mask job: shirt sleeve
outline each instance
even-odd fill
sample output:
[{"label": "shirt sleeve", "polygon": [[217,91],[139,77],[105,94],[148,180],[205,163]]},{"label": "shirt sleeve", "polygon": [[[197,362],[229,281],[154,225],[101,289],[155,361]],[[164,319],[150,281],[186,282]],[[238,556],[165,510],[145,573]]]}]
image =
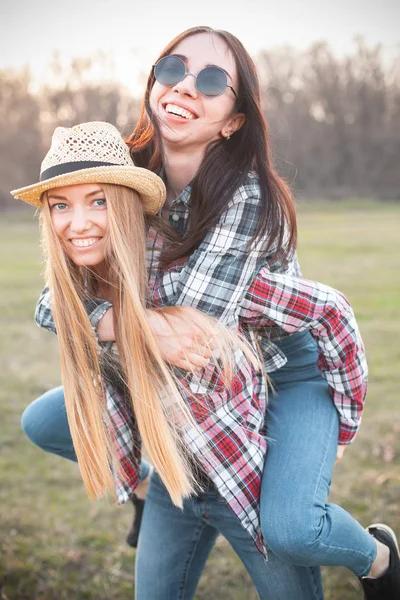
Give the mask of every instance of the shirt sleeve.
[{"label": "shirt sleeve", "polygon": [[267,244],[266,237],[248,245],[257,230],[261,199],[259,189],[253,184],[250,192],[248,186],[242,186],[235,194],[226,211],[215,226],[209,231],[199,247],[195,250],[179,273],[169,270],[163,273],[158,284],[158,300],[161,305],[181,305],[194,307],[215,318],[229,327],[233,328],[237,327],[239,306],[250,283],[262,262],[262,254]]},{"label": "shirt sleeve", "polygon": [[241,305],[240,318],[256,327],[267,327],[277,325],[288,334],[308,330],[317,342],[319,349],[318,366],[326,379],[340,419],[339,444],[349,444],[354,438],[360,425],[367,387],[368,371],[363,343],[353,311],[344,295],[329,286],[299,278],[270,272],[266,269],[262,269],[254,280]]},{"label": "shirt sleeve", "polygon": [[[51,308],[51,295],[48,286],[46,286],[40,296],[36,305],[35,320],[38,326],[48,330],[56,334],[57,332]],[[109,302],[98,298],[87,299],[85,304],[86,311],[97,339],[97,329],[99,321],[105,313],[113,305]]]},{"label": "shirt sleeve", "polygon": [[48,330],[56,334],[56,329],[51,309],[50,300],[50,292],[48,287],[46,286],[42,292],[38,300],[36,305],[35,316],[35,320],[38,326]]}]

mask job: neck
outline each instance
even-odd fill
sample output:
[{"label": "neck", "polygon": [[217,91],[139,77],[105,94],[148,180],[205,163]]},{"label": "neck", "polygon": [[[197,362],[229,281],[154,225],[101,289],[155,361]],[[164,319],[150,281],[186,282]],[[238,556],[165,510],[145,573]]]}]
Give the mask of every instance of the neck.
[{"label": "neck", "polygon": [[167,197],[166,203],[169,207],[171,203],[193,179],[197,172],[200,166],[204,156],[204,147],[200,150],[191,153],[182,149],[178,150],[174,148],[168,147],[165,143],[164,148],[164,159],[163,163],[166,179]]}]

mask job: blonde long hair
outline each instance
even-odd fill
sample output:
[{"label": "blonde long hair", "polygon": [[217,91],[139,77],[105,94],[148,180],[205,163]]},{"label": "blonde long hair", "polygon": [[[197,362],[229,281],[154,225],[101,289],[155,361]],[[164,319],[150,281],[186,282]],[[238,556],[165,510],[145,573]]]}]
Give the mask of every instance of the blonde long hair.
[{"label": "blonde long hair", "polygon": [[[188,451],[182,440],[182,426],[198,427],[171,369],[163,360],[154,334],[148,324],[145,311],[147,294],[146,245],[146,225],[139,194],[126,187],[101,184],[107,200],[109,226],[105,264],[114,312],[114,327],[122,375],[127,388],[142,440],[155,467],[175,504],[180,507],[184,498],[197,487],[188,462]],[[98,354],[99,348],[85,308],[85,300],[95,293],[99,279],[95,270],[75,265],[67,255],[53,227],[47,202],[44,198],[41,220],[42,243],[46,261],[46,277],[51,293],[52,310],[57,331],[68,421],[83,481],[90,498],[98,497],[115,489],[114,473],[121,475],[121,467],[115,455],[112,434],[107,418],[106,399]],[[201,315],[202,330],[214,336],[226,383],[231,378],[233,345],[239,345],[253,364],[260,365],[248,346],[233,333],[227,330],[214,320]],[[176,307],[173,312],[179,313],[180,309]]]}]

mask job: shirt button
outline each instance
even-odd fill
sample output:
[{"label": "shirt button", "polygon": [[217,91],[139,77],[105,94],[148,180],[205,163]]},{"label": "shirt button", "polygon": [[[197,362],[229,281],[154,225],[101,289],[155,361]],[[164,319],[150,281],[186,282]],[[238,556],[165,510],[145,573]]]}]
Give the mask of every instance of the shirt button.
[{"label": "shirt button", "polygon": [[178,214],[174,214],[173,213],[172,218],[174,221],[178,221],[179,220],[179,216]]}]

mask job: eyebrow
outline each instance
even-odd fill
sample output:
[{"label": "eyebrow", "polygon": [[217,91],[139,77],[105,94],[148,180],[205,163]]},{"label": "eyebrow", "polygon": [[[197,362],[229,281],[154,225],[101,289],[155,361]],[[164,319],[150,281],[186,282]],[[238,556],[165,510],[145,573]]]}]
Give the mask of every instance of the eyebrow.
[{"label": "eyebrow", "polygon": [[[233,81],[232,77],[226,69],[225,69],[219,65],[217,65],[212,63],[208,63],[202,68],[212,67],[216,67],[220,69],[225,72],[225,73],[229,78],[232,82]],[[187,57],[183,55],[174,53],[173,56],[177,56],[178,57],[186,63],[187,63]]]},{"label": "eyebrow", "polygon": [[[50,195],[48,195],[48,199],[52,198],[53,199],[61,200],[65,200],[69,199],[65,196],[52,194]],[[85,198],[88,198],[95,195],[99,193],[101,193],[104,191],[100,188],[96,190],[85,195]]]}]

